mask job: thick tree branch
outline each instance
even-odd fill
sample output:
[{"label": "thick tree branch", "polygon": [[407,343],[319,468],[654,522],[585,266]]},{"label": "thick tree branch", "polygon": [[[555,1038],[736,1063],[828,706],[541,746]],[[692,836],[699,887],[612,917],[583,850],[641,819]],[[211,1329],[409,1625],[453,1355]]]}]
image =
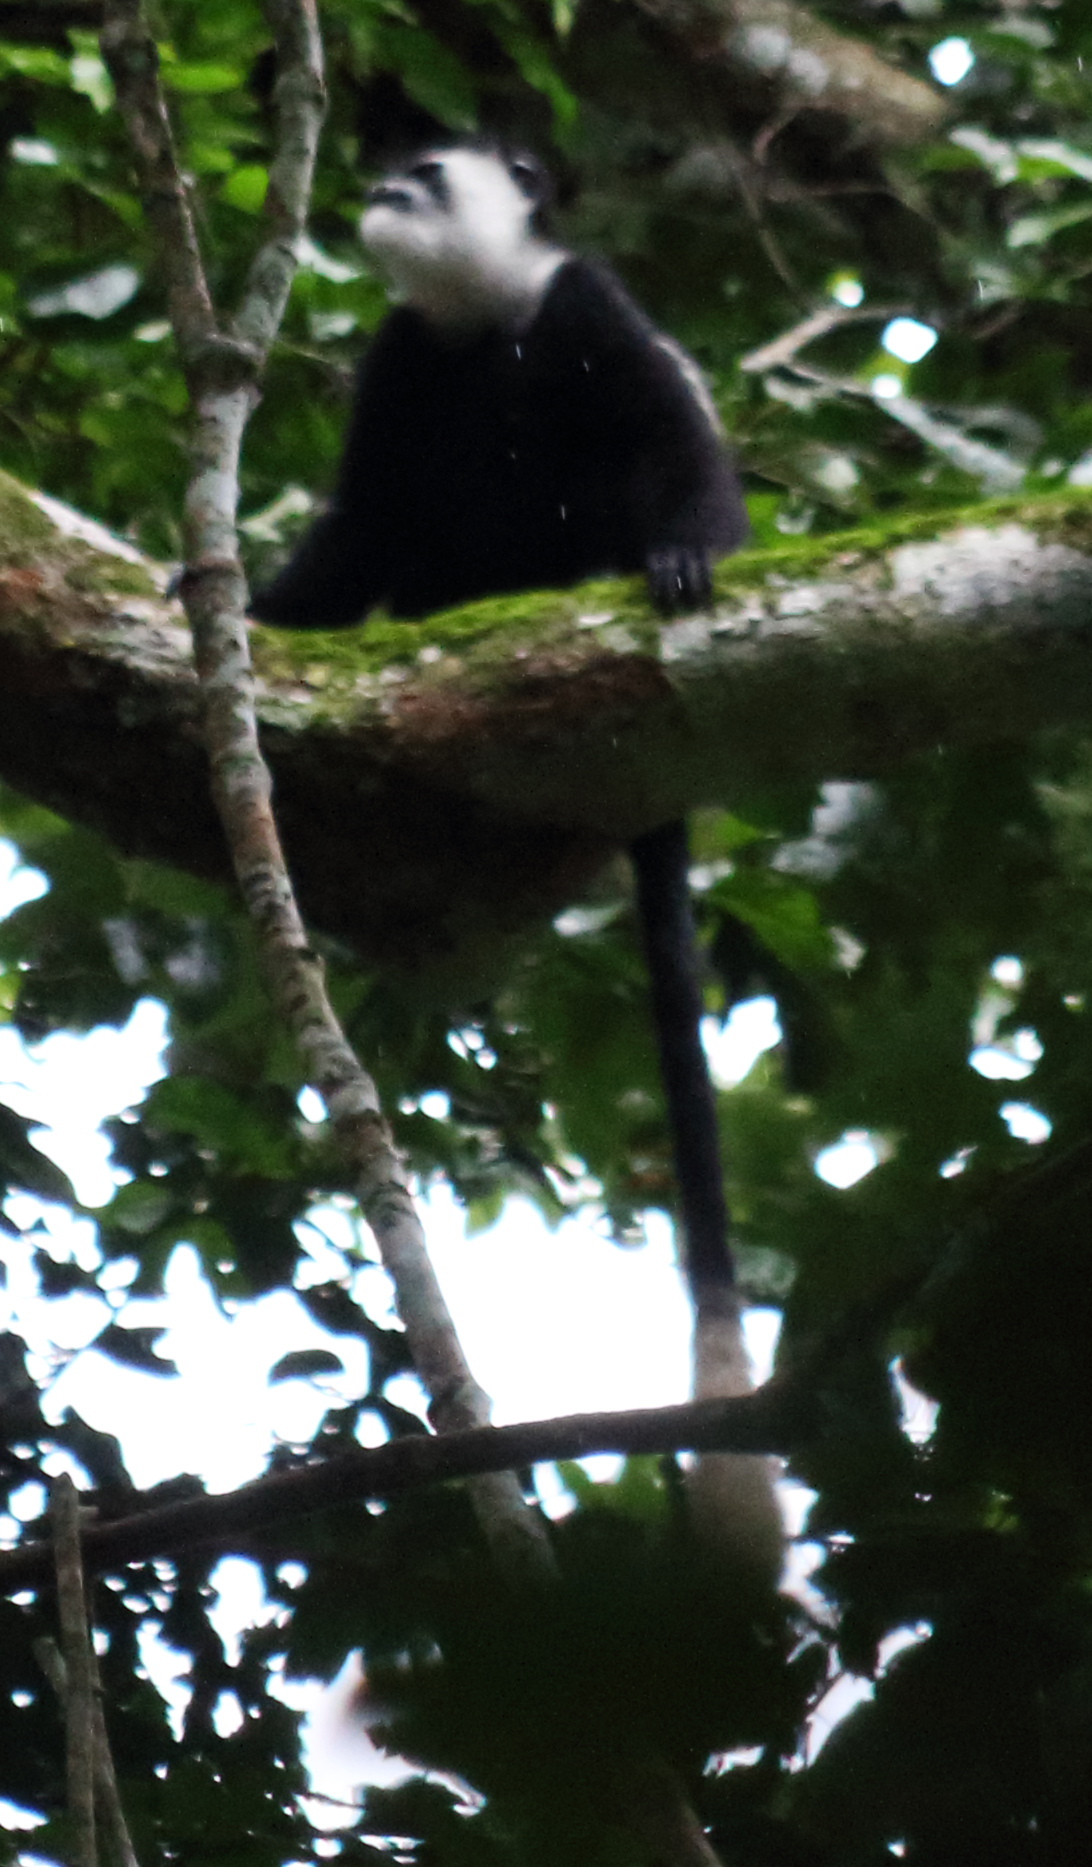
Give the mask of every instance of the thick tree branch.
[{"label": "thick tree branch", "polygon": [[[259,635],[257,709],[277,788],[278,814],[310,922],[380,959],[453,963],[467,953],[484,960],[533,921],[577,897],[606,855],[642,830],[701,804],[728,803],[758,782],[877,775],[919,750],[1025,735],[1036,727],[1087,718],[1092,707],[1092,498],[1072,495],[983,505],[967,516],[743,555],[722,568],[714,613],[660,626],[630,584],[484,606],[456,617],[326,638]],[[227,858],[206,794],[194,677],[178,612],[137,568],[65,537],[8,482],[0,481],[0,777],[62,812],[102,830],[126,850],[213,876],[227,873]]]},{"label": "thick tree branch", "polygon": [[782,114],[818,109],[843,117],[861,140],[884,145],[911,144],[937,132],[947,112],[947,101],[935,88],[885,62],[869,44],[840,33],[791,0],[637,0],[643,11],[667,28],[685,45],[697,62],[722,58],[752,80],[763,80],[775,87]]}]

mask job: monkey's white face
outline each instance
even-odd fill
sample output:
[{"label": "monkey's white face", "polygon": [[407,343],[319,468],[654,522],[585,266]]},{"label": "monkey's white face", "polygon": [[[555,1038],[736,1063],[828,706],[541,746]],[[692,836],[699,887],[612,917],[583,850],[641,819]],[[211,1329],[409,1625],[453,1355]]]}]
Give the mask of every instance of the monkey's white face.
[{"label": "monkey's white face", "polygon": [[500,156],[476,150],[458,149],[424,153],[404,171],[390,175],[373,190],[360,225],[363,243],[391,284],[394,294],[437,323],[458,327],[499,320],[519,323],[534,315],[548,282],[565,256],[535,235],[531,223],[536,207]]}]

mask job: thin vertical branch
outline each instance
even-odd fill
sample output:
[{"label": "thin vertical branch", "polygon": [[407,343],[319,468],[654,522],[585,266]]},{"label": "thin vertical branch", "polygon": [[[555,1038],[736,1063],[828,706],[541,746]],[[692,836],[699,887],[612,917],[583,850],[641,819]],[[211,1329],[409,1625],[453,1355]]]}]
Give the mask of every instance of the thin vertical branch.
[{"label": "thin vertical branch", "polygon": [[[186,191],[178,172],[151,42],[138,0],[106,0],[103,46],[139,166],[154,239],[169,283],[173,316],[178,315],[193,411],[192,468],[185,504],[186,573],[182,585],[205,703],[205,731],[213,788],[241,890],[255,925],[273,1000],[299,1045],[307,1078],[322,1097],[394,1287],[416,1368],[430,1396],[432,1421],[439,1431],[489,1423],[490,1403],[471,1373],[428,1255],[424,1232],[373,1081],[354,1054],[329,1003],[322,964],[310,946],[288,874],[272,809],[272,782],[258,742],[245,607],[248,594],[238,553],[236,513],[240,448],[262,366],[283,312],[305,224],[325,96],[321,47],[314,0],[267,0],[266,12],[278,49],[278,136],[267,198],[269,233],[251,265],[240,308],[226,328],[196,315],[209,299]],[[477,1513],[502,1571],[515,1579],[551,1573],[549,1546],[539,1516],[527,1506],[514,1473],[477,1477],[471,1487]]]},{"label": "thin vertical branch", "polygon": [[[110,1844],[108,1850],[118,1867],[139,1867],[123,1809],[105,1722],[101,1681],[96,1657],[92,1647],[93,1697],[93,1764],[97,1811],[105,1838]],[[55,1642],[45,1638],[34,1642],[35,1657],[53,1688],[63,1708],[67,1702],[68,1674],[65,1662]]]},{"label": "thin vertical branch", "polygon": [[145,216],[166,285],[169,315],[184,359],[216,335],[216,318],[202,262],[189,192],[177,161],[165,100],[158,80],[159,52],[146,21],[141,0],[107,0],[100,37],[101,50],[120,101],[124,96],[126,124],[136,157]]},{"label": "thin vertical branch", "polygon": [[118,1867],[139,1867],[125,1815],[113,1761],[106,1724],[102,1688],[97,1661],[92,1651],[95,1690],[93,1707],[94,1729],[94,1766],[97,1810],[102,1831]]},{"label": "thin vertical branch", "polygon": [[278,142],[270,167],[264,214],[270,231],[250,266],[240,305],[230,325],[234,335],[266,356],[279,328],[298,262],[299,241],[306,226],[313,174],[325,105],[322,43],[313,0],[265,0],[265,14],[275,34],[279,56],[274,98],[278,116]]},{"label": "thin vertical branch", "polygon": [[66,1771],[68,1812],[72,1833],[72,1867],[97,1867],[94,1796],[94,1664],[87,1619],[79,1539],[79,1496],[71,1479],[65,1474],[54,1480],[51,1504],[60,1632],[65,1671],[64,1711],[66,1735]]}]

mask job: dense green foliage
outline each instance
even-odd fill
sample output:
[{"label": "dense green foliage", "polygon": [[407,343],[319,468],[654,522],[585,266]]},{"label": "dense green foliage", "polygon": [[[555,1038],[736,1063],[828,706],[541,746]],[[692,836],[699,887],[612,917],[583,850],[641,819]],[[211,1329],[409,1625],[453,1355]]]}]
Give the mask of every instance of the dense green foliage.
[{"label": "dense green foliage", "polygon": [[[696,826],[712,1012],[758,989],[777,996],[786,1041],[721,1100],[736,1248],[752,1295],[784,1306],[786,1352],[842,1327],[792,1466],[818,1493],[808,1534],[824,1543],[824,1615],[744,1604],[686,1551],[675,1470],[634,1464],[613,1489],[571,1476],[580,1507],[557,1533],[564,1585],[551,1613],[498,1592],[460,1495],[422,1493],[375,1515],[351,1504],[249,1548],[281,1613],[229,1665],[208,1617],[215,1547],[95,1590],[112,1739],[140,1858],[265,1865],[320,1857],[304,1812],[296,1717],[269,1690],[280,1668],[329,1676],[356,1645],[389,1692],[395,1744],[470,1779],[489,1799],[469,1818],[436,1781],[372,1795],[340,1858],[378,1859],[386,1836],[414,1836],[422,1863],[636,1865],[642,1856],[599,1805],[602,1754],[659,1754],[678,1764],[727,1862],[858,1867],[890,1858],[1034,1867],[1082,1859],[1092,1811],[1092,1258],[1092,762],[1084,739],[1061,733],[1026,743],[922,756],[874,784],[732,798]],[[603,0],[484,0],[326,0],[331,100],[306,263],[248,440],[242,501],[249,550],[263,564],[330,478],[352,360],[384,305],[353,238],[364,170],[386,142],[432,123],[499,128],[532,139],[560,173],[565,236],[606,250],[646,302],[703,360],[742,452],[758,536],[832,528],[881,509],[920,511],[1013,484],[1092,479],[1088,278],[1092,275],[1092,19],[1083,0],[841,0],[822,15],[926,80],[931,46],[964,35],[976,56],[935,141],[879,157],[830,120],[783,119],[759,86],[696,77],[643,16]],[[138,997],[160,996],[171,1012],[171,1072],[111,1134],[122,1185],[98,1220],[98,1268],[35,1253],[43,1302],[105,1287],[157,1292],[173,1247],[188,1241],[225,1304],[293,1284],[305,1212],[345,1186],[325,1136],[298,1115],[296,1064],[268,1014],[239,910],[213,888],[133,862],[10,794],[0,821],[50,887],[0,926],[3,1006],[25,1036],[125,1021]],[[123,138],[88,17],[0,4],[0,466],[118,527],[159,556],[177,552],[186,403]],[[489,1003],[422,1007],[410,986],[332,955],[335,994],[417,1172],[447,1179],[479,1223],[519,1190],[553,1218],[590,1200],[591,1175],[623,1242],[650,1206],[670,1206],[669,1156],[630,907],[610,895],[528,946]],[[271,125],[269,37],[251,0],[174,0],[155,9],[167,81],[219,293],[230,297],[256,239]],[[6,1603],[0,1797],[55,1815],[64,1800],[61,1731],[30,1652],[51,1603]],[[322,1448],[376,1414],[395,1435],[418,1427],[383,1391],[406,1364],[401,1336],[366,1313],[361,1246],[342,1251],[342,1276],[302,1297],[323,1328],[367,1342],[369,1391],[325,1418]],[[47,1426],[10,1335],[3,1370],[5,1499],[58,1444],[76,1457],[111,1512],[132,1488],[113,1443],[74,1418]],[[922,1630],[806,1769],[798,1767],[808,1714],[842,1668],[871,1676],[886,1636]],[[179,1742],[136,1659],[145,1622],[190,1659],[193,1695]],[[735,365],[857,282],[867,309],[765,375]],[[75,1205],[18,1116],[0,1107],[0,1173],[7,1188]],[[816,1176],[815,1158],[849,1130],[869,1135],[880,1164],[846,1191]],[[941,1410],[926,1445],[906,1437],[890,1369],[895,1355]],[[893,310],[935,327],[936,346],[910,366],[879,345]],[[147,1333],[110,1325],[103,1352],[154,1367]],[[234,1692],[248,1716],[229,1738],[212,1721],[220,1692]],[[750,1761],[703,1777],[706,1759],[741,1745]],[[901,399],[871,393],[877,374],[899,378]],[[1009,1080],[970,1067],[978,1044]],[[45,1829],[33,1851],[63,1848],[63,1829]]]}]

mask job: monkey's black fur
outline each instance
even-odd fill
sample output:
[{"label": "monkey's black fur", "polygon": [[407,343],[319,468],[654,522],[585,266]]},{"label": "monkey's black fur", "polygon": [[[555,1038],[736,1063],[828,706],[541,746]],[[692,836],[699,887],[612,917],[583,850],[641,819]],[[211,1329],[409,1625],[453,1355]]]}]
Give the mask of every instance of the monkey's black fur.
[{"label": "monkey's black fur", "polygon": [[675,1170],[686,1249],[686,1270],[693,1292],[706,1294],[734,1280],[727,1250],[728,1212],[721,1167],[716,1102],[700,1036],[703,1002],[698,948],[688,880],[688,839],[685,821],[677,820],[642,835],[630,846],[637,887],[638,914],[643,933],[663,1086],[673,1144]]},{"label": "monkey's black fur", "polygon": [[[338,628],[356,623],[381,603],[395,617],[411,618],[490,594],[570,585],[595,574],[645,572],[655,604],[665,612],[694,607],[710,598],[710,561],[739,547],[748,529],[741,491],[695,366],[647,320],[605,268],[554,253],[537,238],[541,195],[534,164],[479,150],[501,188],[501,228],[516,227],[516,242],[500,249],[483,227],[481,279],[445,257],[457,290],[497,276],[508,295],[493,314],[470,294],[475,318],[448,316],[414,242],[413,218],[434,228],[464,212],[460,233],[468,230],[467,164],[430,152],[380,185],[371,197],[397,247],[403,220],[416,272],[406,272],[425,309],[408,304],[391,312],[363,361],[334,498],[279,576],[253,599],[252,614],[262,621],[297,628]],[[702,1007],[698,956],[688,892],[686,827],[680,821],[639,837],[632,850],[686,1240],[686,1264],[695,1297],[733,1282],[714,1099],[700,1038]],[[525,317],[512,316],[513,291],[545,256],[544,282]]]},{"label": "monkey's black fur", "polygon": [[574,258],[560,266],[526,332],[490,329],[455,338],[409,307],[394,311],[379,330],[362,367],[334,498],[279,576],[253,599],[252,612],[261,621],[299,628],[336,628],[357,622],[380,603],[395,617],[413,618],[488,594],[565,586],[597,574],[646,571],[655,600],[665,609],[695,605],[709,595],[709,559],[738,547],[747,529],[738,480],[675,356],[609,273]]}]

